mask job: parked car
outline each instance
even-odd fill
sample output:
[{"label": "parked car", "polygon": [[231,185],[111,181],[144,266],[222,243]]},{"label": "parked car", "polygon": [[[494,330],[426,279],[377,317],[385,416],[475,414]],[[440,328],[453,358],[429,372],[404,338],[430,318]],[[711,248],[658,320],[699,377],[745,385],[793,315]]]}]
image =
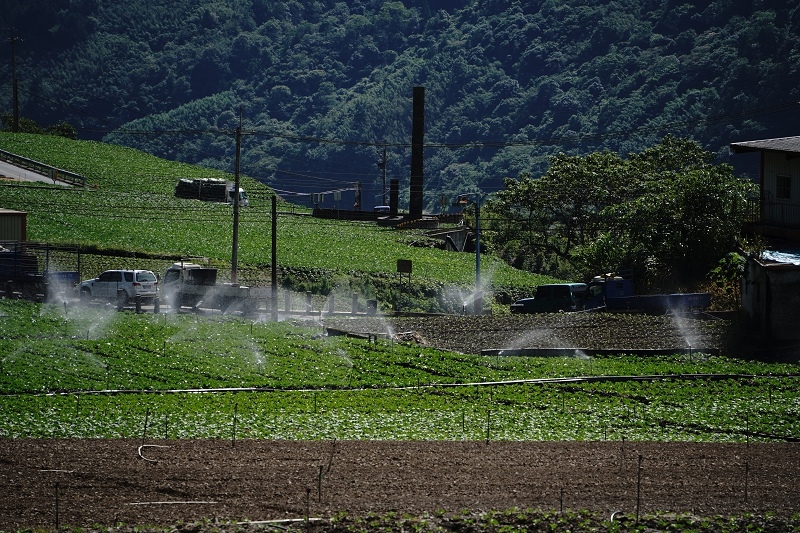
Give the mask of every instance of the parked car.
[{"label": "parked car", "polygon": [[158,280],[153,272],[148,270],[109,270],[102,273],[99,277],[81,282],[79,289],[81,299],[101,299],[125,303],[139,296],[143,303],[151,302],[158,296]]},{"label": "parked car", "polygon": [[541,313],[583,310],[587,294],[587,283],[565,283],[563,284],[547,284],[538,286],[534,297],[521,299],[511,304],[510,309],[512,313]]}]

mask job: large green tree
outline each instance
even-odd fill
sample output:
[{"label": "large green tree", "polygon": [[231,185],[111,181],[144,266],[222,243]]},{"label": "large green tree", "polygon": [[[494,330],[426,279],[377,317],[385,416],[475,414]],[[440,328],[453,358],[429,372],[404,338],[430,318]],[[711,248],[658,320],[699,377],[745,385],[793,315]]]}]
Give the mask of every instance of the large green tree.
[{"label": "large green tree", "polygon": [[735,177],[729,164],[713,164],[713,156],[694,141],[667,136],[656,146],[625,158],[609,151],[582,156],[559,155],[552,158],[549,170],[537,180],[529,175],[505,181],[506,188],[496,194],[487,206],[491,213],[487,226],[488,239],[496,250],[517,266],[567,277],[586,278],[599,273],[629,270],[644,284],[662,288],[675,287],[702,279],[718,260],[731,250],[738,236],[746,211],[747,196],[754,190],[752,183]]}]

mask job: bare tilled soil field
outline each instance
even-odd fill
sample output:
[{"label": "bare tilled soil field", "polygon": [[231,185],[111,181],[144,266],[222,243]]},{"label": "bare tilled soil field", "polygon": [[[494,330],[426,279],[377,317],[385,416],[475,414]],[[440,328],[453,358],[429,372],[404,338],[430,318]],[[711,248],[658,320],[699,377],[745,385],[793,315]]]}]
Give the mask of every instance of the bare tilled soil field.
[{"label": "bare tilled soil field", "polygon": [[[732,523],[728,516],[743,516],[737,530],[756,527],[771,531],[800,530],[800,496],[800,447],[797,443],[735,444],[634,442],[543,442],[245,441],[29,440],[0,440],[0,530],[80,527],[87,531],[115,530],[230,531],[299,528],[320,531],[497,531],[506,526],[529,530],[658,531],[674,530],[718,531],[713,524]],[[400,338],[465,353],[504,348],[667,349],[690,346],[713,349],[724,346],[727,326],[718,320],[681,321],[666,317],[584,315],[481,317],[453,317],[340,320],[325,323],[353,333],[383,334],[391,330]],[[513,513],[490,513],[517,508]]]},{"label": "bare tilled soil field", "polygon": [[702,516],[775,513],[783,518],[800,511],[800,447],[796,444],[710,444],[621,442],[498,442],[238,441],[151,441],[140,451],[138,441],[124,440],[0,440],[0,529],[36,528],[77,527],[111,526],[121,523],[169,527],[209,519],[211,523],[193,525],[192,530],[236,530],[242,527],[223,522],[323,518],[312,525],[319,529],[332,529],[330,518],[344,512],[348,518],[383,515],[394,511],[399,529],[401,517],[435,517],[438,524],[459,513],[520,508],[555,513],[587,509],[606,521],[616,510],[619,520],[658,512]]},{"label": "bare tilled soil field", "polygon": [[558,313],[531,315],[474,316],[466,315],[378,318],[328,319],[323,323],[328,327],[354,333],[385,335],[391,334],[398,338],[456,352],[479,354],[483,350],[539,349],[559,349],[570,348],[590,350],[719,350],[725,348],[736,348],[739,352],[749,349],[749,345],[740,341],[741,328],[726,321],[707,315],[699,318],[663,315],[588,313]]}]

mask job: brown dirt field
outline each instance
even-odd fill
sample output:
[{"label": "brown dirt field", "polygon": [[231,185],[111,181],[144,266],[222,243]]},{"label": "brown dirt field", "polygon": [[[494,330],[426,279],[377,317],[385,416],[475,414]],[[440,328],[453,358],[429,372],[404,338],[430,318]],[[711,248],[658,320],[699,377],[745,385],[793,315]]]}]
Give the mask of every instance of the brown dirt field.
[{"label": "brown dirt field", "polygon": [[326,318],[325,326],[351,332],[385,334],[390,330],[402,338],[441,349],[465,353],[480,354],[483,349],[536,348],[565,348],[629,350],[660,349],[681,351],[691,346],[696,350],[719,350],[732,344],[745,349],[741,340],[732,338],[737,325],[728,321],[709,318],[699,319],[676,316],[655,316],[639,314],[579,313],[546,313],[548,314],[481,316],[462,315],[379,318]]},{"label": "brown dirt field", "polygon": [[585,509],[609,514],[614,511],[635,514],[639,494],[640,513],[675,512],[706,516],[772,512],[782,516],[800,512],[800,444],[729,444],[630,442],[542,442],[248,441],[199,440],[193,441],[147,441],[139,456],[139,440],[84,440],[0,439],[0,530],[35,528],[73,527],[111,526],[118,523],[171,526],[204,518],[236,521],[321,517],[328,518],[341,511],[354,515],[394,511],[405,514],[535,508],[544,510]]}]

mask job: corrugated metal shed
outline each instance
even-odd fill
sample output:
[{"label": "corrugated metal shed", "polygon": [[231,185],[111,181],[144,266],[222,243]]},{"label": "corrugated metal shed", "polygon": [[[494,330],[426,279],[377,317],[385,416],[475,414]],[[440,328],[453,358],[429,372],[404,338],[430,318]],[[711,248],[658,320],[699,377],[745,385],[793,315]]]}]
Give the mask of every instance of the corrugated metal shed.
[{"label": "corrugated metal shed", "polygon": [[27,213],[22,211],[17,211],[0,208],[0,241],[27,241]]}]

